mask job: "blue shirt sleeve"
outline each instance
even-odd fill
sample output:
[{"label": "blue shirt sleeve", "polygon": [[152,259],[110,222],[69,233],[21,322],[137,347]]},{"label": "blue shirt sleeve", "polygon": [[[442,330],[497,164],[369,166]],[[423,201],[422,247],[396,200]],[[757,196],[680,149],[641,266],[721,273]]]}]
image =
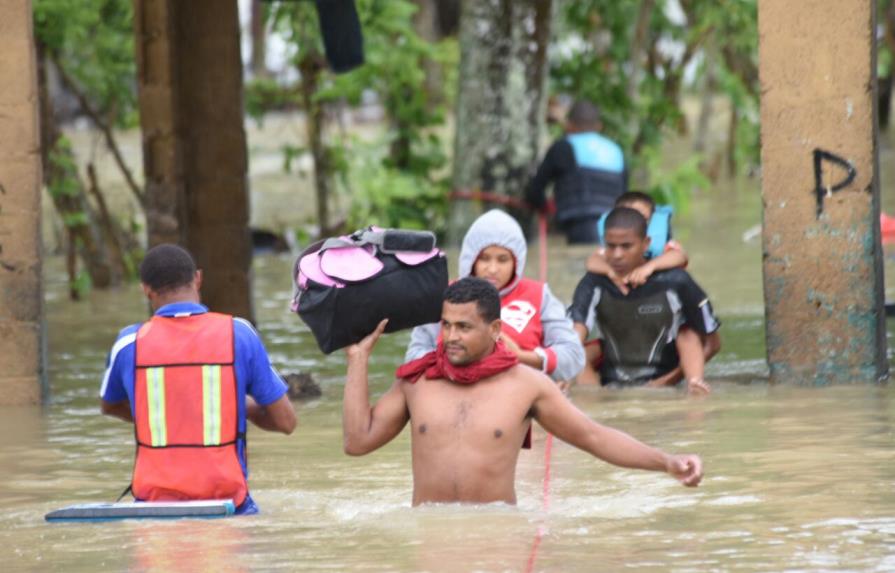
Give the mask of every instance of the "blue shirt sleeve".
[{"label": "blue shirt sleeve", "polygon": [[234,335],[236,339],[238,360],[244,361],[242,365],[246,372],[246,393],[251,396],[259,405],[266,406],[276,401],[286,393],[287,386],[280,376],[272,366],[263,343],[254,328],[244,319],[235,318],[234,323]]},{"label": "blue shirt sleeve", "polygon": [[120,332],[107,358],[106,366],[100,392],[101,399],[110,403],[117,403],[129,399],[132,392],[134,375],[134,343],[139,324],[135,324],[127,327]]}]

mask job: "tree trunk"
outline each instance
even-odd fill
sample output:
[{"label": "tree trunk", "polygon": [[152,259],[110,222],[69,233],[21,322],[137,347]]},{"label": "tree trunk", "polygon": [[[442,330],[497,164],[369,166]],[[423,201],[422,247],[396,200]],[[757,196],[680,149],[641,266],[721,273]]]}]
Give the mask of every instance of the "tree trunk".
[{"label": "tree trunk", "polygon": [[715,92],[717,87],[716,61],[717,63],[716,52],[713,46],[708,46],[704,52],[704,79],[702,87],[700,110],[693,146],[694,152],[701,153],[705,152],[707,148],[707,142],[710,131],[710,121],[714,113],[713,105]]},{"label": "tree trunk", "polygon": [[249,229],[247,166],[247,151],[243,124],[242,65],[240,54],[237,1],[199,0],[135,0],[135,21],[139,95],[146,181],[147,223],[150,247],[163,242],[180,243],[191,251],[204,275],[202,301],[215,311],[253,318],[250,276],[252,254]]},{"label": "tree trunk", "polygon": [[738,110],[734,107],[732,107],[729,120],[728,131],[728,135],[726,145],[726,160],[728,175],[733,179],[736,175],[737,169],[736,146],[736,142],[739,120]]},{"label": "tree trunk", "polygon": [[267,38],[266,19],[267,8],[261,0],[251,0],[251,69],[253,78],[258,78],[268,76],[269,72],[266,66],[266,42]]},{"label": "tree trunk", "polygon": [[[442,39],[438,24],[438,13],[437,0],[413,0],[419,9],[414,16],[414,29],[418,36],[430,43],[436,43]],[[421,62],[426,75],[424,85],[430,104],[435,105],[443,103],[442,91],[443,79],[443,70],[438,62],[428,58]]]},{"label": "tree trunk", "polygon": [[136,275],[132,272],[133,266],[130,262],[131,253],[127,252],[124,245],[133,242],[122,237],[123,233],[111,215],[99,185],[93,162],[87,164],[88,191],[96,203],[98,211],[98,215],[105,243],[111,252],[111,256],[122,265],[127,267],[127,274],[130,278]]},{"label": "tree trunk", "polygon": [[329,199],[332,193],[332,179],[331,166],[324,138],[325,116],[322,104],[314,98],[318,85],[319,78],[326,65],[323,55],[311,49],[299,63],[299,70],[301,74],[300,88],[303,106],[305,111],[306,134],[314,165],[314,175],[318,226],[321,237],[330,233],[331,227],[329,208]]},{"label": "tree trunk", "polygon": [[642,72],[642,68],[641,59],[646,45],[650,19],[655,5],[655,0],[643,0],[640,5],[640,9],[632,38],[629,63],[627,92],[629,99],[637,98],[637,90]]},{"label": "tree trunk", "polygon": [[184,165],[181,136],[178,132],[180,89],[177,77],[179,69],[175,4],[170,0],[134,0],[135,45],[138,76],[138,92],[142,140],[145,184],[144,194],[149,247],[164,243],[185,244],[187,225]]},{"label": "tree trunk", "polygon": [[893,79],[892,70],[885,76],[878,78],[878,93],[879,125],[881,130],[887,130],[890,123],[890,117],[892,93]]},{"label": "tree trunk", "polygon": [[145,209],[145,200],[142,189],[138,185],[132,172],[126,163],[111,126],[91,104],[86,94],[76,83],[61,64],[58,58],[53,58],[52,60],[66,89],[73,93],[78,100],[82,112],[86,114],[93,122],[96,127],[103,133],[108,150],[112,153],[113,158],[127,185],[140,207]]},{"label": "tree trunk", "polygon": [[41,146],[44,181],[56,209],[74,244],[94,287],[101,289],[121,284],[126,274],[122,262],[113,260],[102,239],[103,235],[78,174],[73,152],[68,141],[64,138],[56,122],[53,104],[49,93],[47,71],[50,61],[41,44],[37,41],[38,88],[41,117]]},{"label": "tree trunk", "polygon": [[[547,47],[552,16],[552,2],[548,0],[530,0],[487,2],[468,0],[462,6],[460,32],[461,57],[453,177],[454,189],[479,190],[521,200],[537,160],[546,104]],[[449,226],[449,239],[456,243],[483,207],[466,200],[453,201]]]},{"label": "tree trunk", "polygon": [[40,225],[41,179],[39,116],[35,56],[34,51],[31,2],[27,0],[0,0],[0,12],[3,16],[4,81],[0,87],[0,405],[33,404],[48,394],[45,357],[45,342]]}]

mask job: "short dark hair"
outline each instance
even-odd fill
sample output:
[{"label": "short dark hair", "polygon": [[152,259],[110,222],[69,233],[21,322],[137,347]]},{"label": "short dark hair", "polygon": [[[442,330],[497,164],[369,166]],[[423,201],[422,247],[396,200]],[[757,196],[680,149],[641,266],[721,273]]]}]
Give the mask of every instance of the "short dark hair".
[{"label": "short dark hair", "polygon": [[160,292],[177,289],[186,286],[193,281],[197,269],[194,260],[188,251],[178,245],[170,244],[161,244],[150,249],[146,254],[139,268],[140,279],[142,283],[150,287],[153,291]]},{"label": "short dark hair", "polygon": [[576,100],[571,107],[567,117],[567,121],[572,124],[578,126],[594,126],[598,124],[600,120],[600,115],[599,108],[591,102],[583,100]]},{"label": "short dark hair", "polygon": [[471,276],[460,279],[448,286],[444,293],[444,301],[454,304],[459,304],[476,301],[478,313],[486,322],[490,323],[500,318],[500,296],[498,290],[489,281],[476,277]]},{"label": "short dark hair", "polygon": [[608,215],[605,222],[605,231],[616,228],[625,229],[631,229],[640,237],[646,237],[647,226],[647,222],[640,212],[634,209],[627,207],[615,207]]},{"label": "short dark hair", "polygon": [[629,206],[634,203],[644,203],[649,205],[651,212],[655,212],[656,202],[652,197],[646,193],[641,191],[628,191],[621,194],[615,201],[615,207],[624,206]]}]

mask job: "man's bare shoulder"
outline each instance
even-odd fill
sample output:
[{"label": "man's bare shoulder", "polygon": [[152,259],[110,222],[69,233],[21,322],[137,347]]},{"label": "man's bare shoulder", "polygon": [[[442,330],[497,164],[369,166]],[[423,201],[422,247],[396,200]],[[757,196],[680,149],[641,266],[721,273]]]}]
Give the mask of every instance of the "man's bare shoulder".
[{"label": "man's bare shoulder", "polygon": [[516,384],[521,383],[535,387],[541,387],[546,384],[551,386],[554,382],[544,372],[527,365],[519,363],[500,375],[512,378]]}]

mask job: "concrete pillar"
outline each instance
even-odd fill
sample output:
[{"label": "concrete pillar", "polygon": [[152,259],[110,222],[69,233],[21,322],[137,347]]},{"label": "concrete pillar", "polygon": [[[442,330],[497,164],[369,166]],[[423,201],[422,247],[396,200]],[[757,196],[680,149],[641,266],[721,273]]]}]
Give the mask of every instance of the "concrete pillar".
[{"label": "concrete pillar", "polygon": [[163,242],[179,242],[192,252],[204,274],[202,299],[211,309],[253,319],[250,278],[252,253],[250,236],[247,168],[248,162],[244,126],[238,6],[236,0],[135,0],[135,25],[144,161],[147,184],[147,222],[150,246]]},{"label": "concrete pillar", "polygon": [[759,0],[759,47],[761,91],[762,189],[764,208],[763,261],[767,349],[772,381],[819,385],[836,383],[875,382],[887,374],[879,213],[876,113],[875,2],[864,0],[804,0],[796,5],[789,0]]},{"label": "concrete pillar", "polygon": [[37,403],[46,392],[45,345],[42,295],[40,225],[41,175],[38,99],[32,21],[32,9],[30,0],[0,0],[0,40],[2,44],[0,51],[0,146],[0,405],[27,404]]}]

